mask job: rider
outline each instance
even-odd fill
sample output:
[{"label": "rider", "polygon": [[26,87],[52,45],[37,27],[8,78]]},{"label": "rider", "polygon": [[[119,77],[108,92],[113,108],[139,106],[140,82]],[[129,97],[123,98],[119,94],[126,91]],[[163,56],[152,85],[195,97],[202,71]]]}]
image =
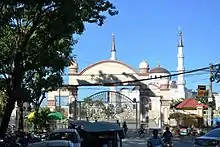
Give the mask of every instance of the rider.
[{"label": "rider", "polygon": [[216,128],[220,128],[220,120],[216,120],[216,127],[215,125],[214,130]]},{"label": "rider", "polygon": [[173,136],[171,132],[170,131],[169,127],[166,127],[166,131],[164,132],[162,137],[164,138],[164,142],[166,143],[170,143]]},{"label": "rider", "polygon": [[156,129],[154,130],[153,131],[153,136],[152,137],[148,139],[147,143],[147,147],[160,147],[164,146],[164,142],[163,141],[158,135],[158,130]]}]

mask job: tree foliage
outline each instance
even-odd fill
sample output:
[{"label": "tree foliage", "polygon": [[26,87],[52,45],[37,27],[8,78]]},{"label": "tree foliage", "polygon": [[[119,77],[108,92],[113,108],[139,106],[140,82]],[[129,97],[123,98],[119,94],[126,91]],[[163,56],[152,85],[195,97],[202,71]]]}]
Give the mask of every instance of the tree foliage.
[{"label": "tree foliage", "polygon": [[[86,99],[85,97],[80,113],[81,111],[81,117],[89,117],[95,119],[102,118],[100,117],[105,118],[105,116],[108,120],[109,119],[115,116],[115,108],[113,104],[106,104],[101,100],[94,100],[88,97]],[[95,111],[98,110],[98,113]]]},{"label": "tree foliage", "polygon": [[4,114],[6,102],[7,97],[6,96],[4,92],[2,91],[0,91],[0,116],[1,118]]},{"label": "tree foliage", "polygon": [[72,58],[72,46],[76,43],[72,38],[72,34],[82,34],[85,29],[85,23],[95,23],[99,25],[103,24],[107,14],[114,15],[118,13],[112,3],[107,0],[98,0],[94,1],[88,0],[81,1],[75,0],[5,0],[0,2],[0,76],[0,87],[4,87],[7,97],[6,112],[3,118],[2,124],[0,128],[0,137],[4,135],[6,131],[14,105],[16,101],[27,101],[28,96],[32,99],[36,98],[35,103],[39,104],[39,97],[47,91],[51,90],[61,83],[61,76],[65,67],[69,65]]},{"label": "tree foliage", "polygon": [[172,99],[170,106],[170,108],[176,108],[177,105],[181,103],[184,99]]},{"label": "tree foliage", "polygon": [[35,126],[36,124],[35,130],[42,131],[45,129],[48,130],[49,128],[48,124],[51,120],[48,118],[48,114],[52,113],[51,112],[49,108],[41,108],[38,113],[38,114],[37,118],[36,116],[31,119],[28,119],[27,117],[26,121],[32,126]]},{"label": "tree foliage", "polygon": [[194,114],[188,114],[178,112],[170,114],[169,119],[175,119],[177,123],[177,126],[188,126],[201,127],[203,124],[203,122],[201,122],[202,118]]}]

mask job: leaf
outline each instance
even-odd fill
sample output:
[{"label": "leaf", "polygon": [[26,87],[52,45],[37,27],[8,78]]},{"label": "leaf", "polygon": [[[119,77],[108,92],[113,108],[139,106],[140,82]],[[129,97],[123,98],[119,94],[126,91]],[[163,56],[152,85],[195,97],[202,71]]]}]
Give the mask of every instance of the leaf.
[{"label": "leaf", "polygon": [[96,1],[86,0],[81,1],[75,0],[5,0],[0,2],[0,80],[0,84],[7,96],[6,112],[3,118],[2,124],[0,128],[0,137],[3,137],[6,131],[11,113],[14,105],[16,101],[29,101],[34,103],[36,108],[38,108],[45,97],[45,93],[49,91],[56,90],[62,83],[62,77],[65,67],[70,65],[72,58],[72,50],[76,42],[71,35],[76,34],[81,35],[85,29],[85,23],[94,23],[98,25],[103,25],[107,15],[115,15],[118,13],[112,3],[107,0],[94,0]]}]

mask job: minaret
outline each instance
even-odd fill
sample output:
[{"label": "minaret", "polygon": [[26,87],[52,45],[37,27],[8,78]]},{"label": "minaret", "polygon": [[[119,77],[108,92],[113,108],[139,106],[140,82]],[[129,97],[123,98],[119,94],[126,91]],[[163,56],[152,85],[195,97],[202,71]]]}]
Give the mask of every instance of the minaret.
[{"label": "minaret", "polygon": [[[112,42],[111,53],[110,60],[117,60],[116,55],[115,39],[115,36],[113,32],[112,35]],[[111,93],[110,97],[109,95],[110,99],[110,103],[112,103],[115,107],[116,105],[118,100],[117,99],[115,94],[113,93]],[[111,86],[110,89],[110,91],[116,92],[117,91],[117,87],[115,86]]]},{"label": "minaret", "polygon": [[[182,31],[180,31],[179,33],[180,39],[179,37],[178,49],[178,53],[177,57],[178,61],[178,65],[177,69],[178,73],[183,73],[185,71],[184,64],[184,59],[183,46],[184,48],[183,43]],[[186,98],[185,87],[185,81],[184,74],[181,74],[177,76],[177,82],[178,94],[178,98]]]},{"label": "minaret", "polygon": [[115,36],[116,35],[112,34],[112,42],[111,55],[110,60],[117,60],[116,55],[115,41]]}]

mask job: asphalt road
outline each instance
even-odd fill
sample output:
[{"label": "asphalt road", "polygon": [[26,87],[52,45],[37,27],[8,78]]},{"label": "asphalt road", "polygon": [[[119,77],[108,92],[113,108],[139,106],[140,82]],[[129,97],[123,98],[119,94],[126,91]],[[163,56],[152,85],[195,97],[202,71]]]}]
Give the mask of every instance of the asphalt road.
[{"label": "asphalt road", "polygon": [[[134,138],[130,138],[128,139],[124,139],[123,142],[123,147],[146,147],[146,145],[147,139]],[[186,137],[182,138],[175,138],[173,139],[174,147],[193,147],[193,141],[194,139],[189,137]]]}]

